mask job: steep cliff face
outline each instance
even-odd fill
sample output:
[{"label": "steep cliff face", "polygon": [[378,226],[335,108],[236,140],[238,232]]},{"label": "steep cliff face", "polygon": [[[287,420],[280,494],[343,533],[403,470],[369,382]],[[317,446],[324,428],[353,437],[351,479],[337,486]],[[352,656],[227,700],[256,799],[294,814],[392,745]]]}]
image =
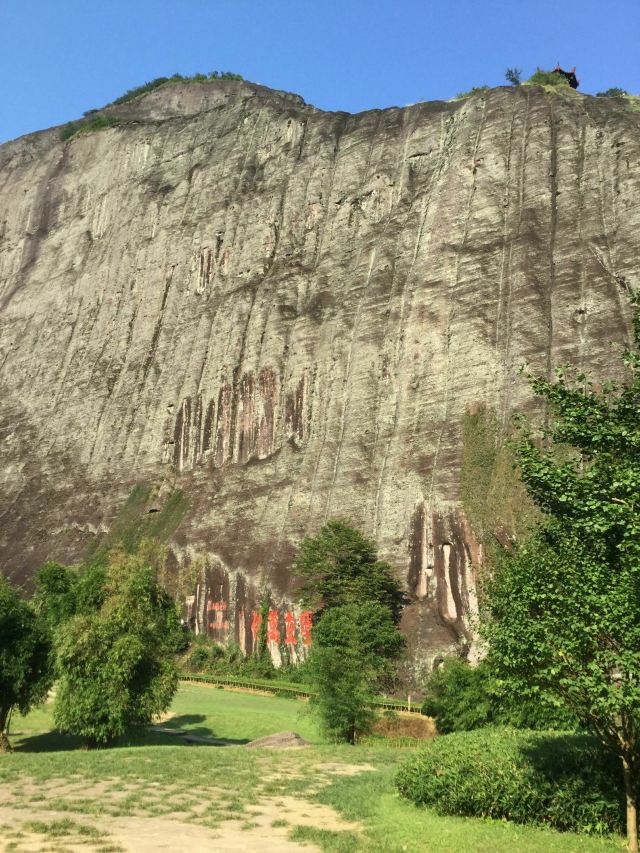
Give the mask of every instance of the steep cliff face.
[{"label": "steep cliff face", "polygon": [[228,604],[225,632],[250,645],[248,621],[262,579],[284,598],[292,595],[291,559],[297,540],[332,516],[347,517],[374,537],[405,582],[412,600],[404,621],[416,653],[430,657],[468,635],[463,612],[474,604],[471,564],[479,550],[459,504],[460,427],[465,408],[484,401],[504,424],[514,409],[532,405],[518,369],[525,361],[544,373],[566,360],[607,375],[631,332],[625,289],[640,285],[640,116],[617,101],[529,87],[496,89],[462,101],[429,103],[354,115],[320,112],[293,96],[249,84],[226,82],[170,86],[110,111],[122,119],[120,126],[61,142],[55,128],[0,146],[0,566],[23,577],[46,558],[76,560],[96,533],[105,529],[135,483],[183,488],[190,507],[171,544],[175,566],[200,565],[198,601]]}]

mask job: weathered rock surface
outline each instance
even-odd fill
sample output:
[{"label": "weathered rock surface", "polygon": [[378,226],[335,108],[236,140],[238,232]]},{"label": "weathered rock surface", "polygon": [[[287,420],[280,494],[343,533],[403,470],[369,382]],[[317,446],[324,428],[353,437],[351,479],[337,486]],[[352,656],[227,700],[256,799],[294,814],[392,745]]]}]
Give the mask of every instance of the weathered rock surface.
[{"label": "weathered rock surface", "polygon": [[640,117],[618,101],[530,87],[496,89],[462,101],[427,103],[354,115],[320,112],[295,97],[249,84],[226,82],[169,86],[111,111],[125,120],[120,126],[61,142],[55,128],[0,146],[0,567],[22,578],[48,557],[72,562],[110,521],[135,482],[183,488],[191,506],[171,544],[177,568],[201,560],[201,628],[208,601],[229,603],[224,630],[245,646],[251,641],[250,614],[260,579],[267,579],[277,596],[292,596],[291,558],[300,535],[315,531],[330,515],[348,517],[377,539],[382,555],[394,564],[413,598],[404,621],[415,649],[430,657],[466,635],[463,611],[474,599],[470,565],[478,549],[459,505],[460,421],[466,406],[486,401],[505,423],[513,409],[532,403],[518,370],[525,360],[542,372],[568,360],[607,376],[631,332],[626,289],[640,284]]},{"label": "weathered rock surface", "polygon": [[279,749],[288,748],[304,748],[311,745],[297,733],[288,731],[290,732],[281,732],[263,737],[250,742],[245,745],[245,748],[275,748]]}]

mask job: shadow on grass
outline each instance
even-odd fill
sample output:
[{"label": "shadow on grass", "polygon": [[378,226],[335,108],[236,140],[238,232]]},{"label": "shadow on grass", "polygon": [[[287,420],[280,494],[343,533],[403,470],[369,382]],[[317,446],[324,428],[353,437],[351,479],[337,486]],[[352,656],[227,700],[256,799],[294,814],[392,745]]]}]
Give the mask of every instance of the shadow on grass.
[{"label": "shadow on grass", "polygon": [[[98,747],[89,751],[96,752],[115,749],[156,746],[188,747],[193,745],[202,746],[226,746],[243,745],[250,742],[246,739],[217,739],[209,729],[190,729],[183,734],[199,737],[209,738],[216,743],[190,743],[181,736],[169,734],[154,730],[141,730],[126,738],[119,738],[107,745]],[[87,751],[85,741],[80,737],[64,734],[55,730],[36,735],[28,736],[22,736],[18,733],[13,734],[10,739],[14,753],[41,753],[48,752]]]},{"label": "shadow on grass", "polygon": [[[172,716],[164,725],[171,728],[179,728],[205,722],[206,716],[202,714],[185,714],[177,716]],[[205,730],[210,732],[210,728]]]},{"label": "shadow on grass", "polygon": [[225,746],[249,744],[250,739],[246,738],[237,739],[233,738],[218,737],[210,727],[196,725],[206,721],[207,717],[201,714],[185,714],[172,717],[159,727],[155,733],[165,733],[165,736],[172,737],[172,735],[166,735],[166,730],[171,729],[176,731],[175,741],[181,739],[178,733],[182,736],[207,739],[217,742],[208,745]]}]

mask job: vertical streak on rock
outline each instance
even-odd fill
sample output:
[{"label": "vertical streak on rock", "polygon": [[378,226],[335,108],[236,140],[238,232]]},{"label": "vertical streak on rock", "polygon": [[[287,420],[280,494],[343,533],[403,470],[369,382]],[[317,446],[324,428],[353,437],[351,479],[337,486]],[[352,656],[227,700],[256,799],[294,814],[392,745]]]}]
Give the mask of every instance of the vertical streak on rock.
[{"label": "vertical streak on rock", "polygon": [[325,520],[329,515],[333,490],[335,485],[344,437],[348,408],[350,404],[351,392],[351,372],[354,350],[363,303],[367,295],[376,256],[376,248],[371,248],[367,275],[359,296],[353,323],[343,385],[342,404],[337,449],[334,462],[331,482],[328,492],[324,515]]},{"label": "vertical streak on rock", "polygon": [[552,355],[554,336],[553,303],[556,281],[556,269],[555,252],[557,225],[557,189],[558,185],[557,172],[558,167],[557,144],[557,130],[553,106],[553,95],[548,98],[549,106],[550,136],[550,186],[551,200],[549,246],[548,262],[549,266],[549,278],[546,297],[546,309],[548,329],[548,340],[546,350],[546,371],[547,379],[551,380],[553,367],[552,362]]},{"label": "vertical streak on rock", "polygon": [[195,405],[193,417],[193,437],[192,441],[193,447],[191,463],[194,467],[200,461],[200,457],[202,444],[202,429],[203,425],[202,410],[202,395],[198,394],[195,401]]},{"label": "vertical streak on rock", "polygon": [[203,457],[205,456],[213,449],[214,443],[215,413],[215,401],[210,398],[208,405],[204,423],[202,446]]},{"label": "vertical streak on rock", "polygon": [[232,386],[225,379],[220,387],[218,399],[216,431],[215,448],[215,463],[216,467],[222,467],[227,459],[229,454],[229,435],[231,419],[231,398],[233,391]]},{"label": "vertical streak on rock", "polygon": [[[579,339],[578,354],[578,361],[580,372],[584,367],[585,353],[589,317],[589,313],[586,309],[587,295],[587,273],[584,252],[580,251],[579,260],[579,300],[578,335]],[[577,220],[577,244],[582,249],[584,242],[584,195],[586,123],[582,120],[579,131],[577,169],[577,189],[578,199],[576,216]]]},{"label": "vertical streak on rock", "polygon": [[[431,203],[439,181],[448,163],[448,150],[455,136],[455,121],[451,121],[448,131],[443,116],[440,122],[440,156],[438,164],[434,169],[423,202],[423,208],[415,241],[410,265],[405,278],[401,301],[398,329],[395,338],[393,376],[397,377],[404,346],[404,336],[401,332],[405,325],[405,319],[412,296],[412,280],[417,259],[420,251],[428,217],[431,210]],[[376,490],[373,535],[377,535],[382,519],[383,508],[381,498],[391,449],[397,430],[402,400],[402,392],[399,379],[395,379],[395,400],[393,424],[388,437],[378,478]],[[429,256],[431,233],[428,232],[428,246],[424,256],[425,263]]]},{"label": "vertical streak on rock", "polygon": [[[445,432],[449,424],[449,410],[456,366],[451,357],[451,343],[456,310],[457,291],[460,277],[460,256],[467,242],[470,220],[477,184],[475,167],[472,171],[472,179],[466,202],[461,240],[456,252],[453,280],[447,287],[448,315],[445,330],[445,350],[446,356],[445,373],[442,384],[443,388],[443,395],[442,416],[434,453],[429,488],[427,494],[427,503],[432,507],[440,453]],[[483,100],[483,112],[475,138],[472,159],[472,164],[477,161],[480,141],[484,127],[486,115],[486,101]]]},{"label": "vertical streak on rock", "polygon": [[[505,284],[511,276],[512,239],[509,239],[509,220],[511,212],[511,179],[512,157],[515,124],[520,99],[514,101],[510,124],[505,169],[505,183],[503,195],[503,217],[501,263],[498,284],[498,294],[496,302],[496,309],[494,339],[495,343],[494,347],[496,363],[500,363],[501,357],[500,348],[504,343],[502,326],[505,321],[503,317],[508,312],[503,304]],[[502,408],[502,416],[500,422],[503,429],[506,412]],[[496,381],[496,395],[501,393],[501,384]],[[508,315],[505,322],[508,324]]]},{"label": "vertical streak on rock", "polygon": [[[501,356],[502,366],[502,380],[500,384],[502,395],[502,402],[500,423],[505,428],[509,416],[510,396],[510,387],[509,378],[512,372],[511,355],[511,341],[513,324],[512,319],[512,306],[514,287],[512,278],[510,274],[507,279],[507,290],[505,310],[505,327],[503,349]],[[530,103],[531,93],[527,90],[525,110],[522,125],[522,141],[519,156],[519,175],[517,205],[517,222],[509,245],[509,264],[511,260],[514,244],[518,245],[518,250],[522,251],[520,243],[524,205],[526,181],[527,150],[529,131]]]}]

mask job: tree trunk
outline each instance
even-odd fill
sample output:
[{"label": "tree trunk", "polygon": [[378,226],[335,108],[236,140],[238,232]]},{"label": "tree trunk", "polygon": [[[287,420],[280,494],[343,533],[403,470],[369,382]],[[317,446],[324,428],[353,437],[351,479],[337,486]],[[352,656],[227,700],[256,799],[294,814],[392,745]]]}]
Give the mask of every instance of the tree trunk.
[{"label": "tree trunk", "polygon": [[622,761],[623,763],[626,803],[627,827],[627,840],[629,853],[638,853],[637,801],[636,782],[631,764],[629,760],[623,757]]},{"label": "tree trunk", "polygon": [[12,749],[8,737],[8,729],[11,713],[12,706],[0,706],[0,753],[7,753],[12,751]]}]

